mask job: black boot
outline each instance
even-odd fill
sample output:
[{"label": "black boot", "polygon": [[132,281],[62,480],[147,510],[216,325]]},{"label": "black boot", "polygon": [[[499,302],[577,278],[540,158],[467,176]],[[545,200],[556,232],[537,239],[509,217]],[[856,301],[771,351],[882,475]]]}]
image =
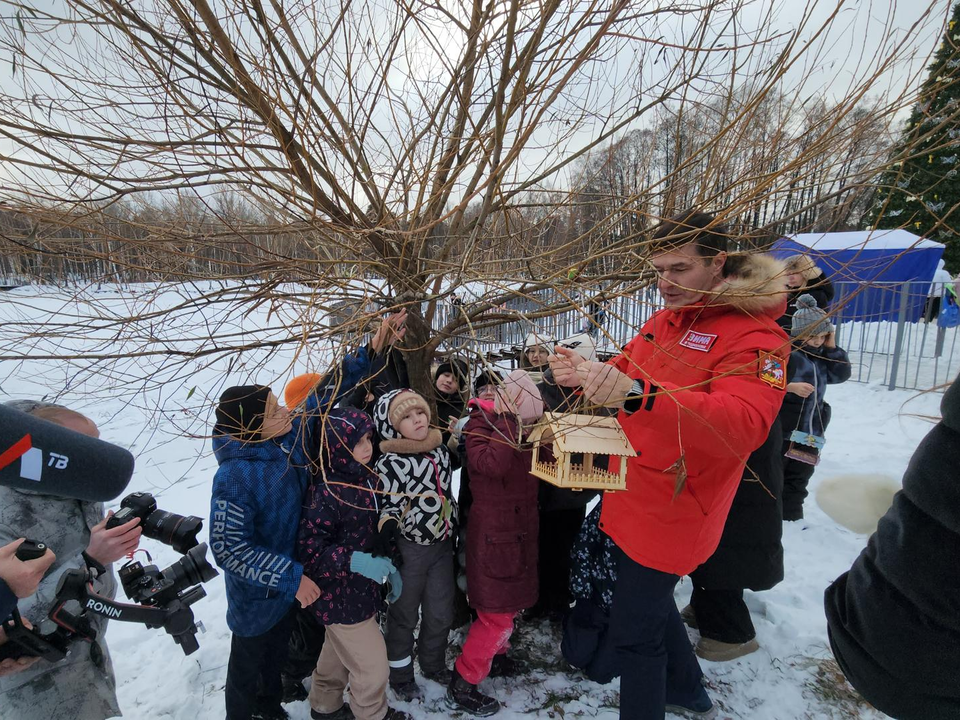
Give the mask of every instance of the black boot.
[{"label": "black boot", "polygon": [[528,668],[526,664],[511,657],[506,654],[498,654],[493,659],[489,676],[492,677],[503,677],[512,678],[528,673]]},{"label": "black boot", "polygon": [[458,710],[477,717],[484,717],[492,715],[498,712],[501,704],[495,699],[480,692],[476,685],[471,684],[462,678],[455,667],[452,672],[452,678],[446,694],[446,705],[453,710]]},{"label": "black boot", "polygon": [[282,673],[281,677],[283,689],[282,704],[306,700],[308,696],[308,692],[301,681],[294,677]]}]

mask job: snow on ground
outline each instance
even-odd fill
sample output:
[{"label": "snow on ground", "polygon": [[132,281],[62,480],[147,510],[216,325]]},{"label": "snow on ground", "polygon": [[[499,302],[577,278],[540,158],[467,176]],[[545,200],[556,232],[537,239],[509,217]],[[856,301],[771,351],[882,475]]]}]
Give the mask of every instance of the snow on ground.
[{"label": "snow on ground", "polygon": [[[132,450],[138,467],[129,489],[154,492],[162,509],[206,518],[215,463],[204,435],[214,399],[227,378],[227,360],[197,360],[170,371],[169,361],[135,354],[176,338],[177,347],[186,347],[189,333],[199,348],[205,323],[222,323],[240,333],[281,324],[264,307],[240,319],[223,307],[190,310],[191,322],[156,323],[136,336],[115,337],[109,327],[97,332],[98,339],[32,339],[31,352],[71,349],[101,353],[118,348],[129,355],[125,359],[83,363],[52,360],[0,363],[0,399],[47,396],[86,413],[99,424],[103,438]],[[748,595],[762,650],[734,663],[702,663],[713,695],[723,710],[721,717],[767,719],[881,717],[858,703],[830,665],[821,595],[828,584],[851,564],[867,540],[835,524],[815,504],[811,492],[804,521],[785,525],[786,579],[771,591]],[[223,691],[230,636],[225,624],[225,587],[219,578],[204,585],[209,596],[193,606],[205,629],[198,652],[186,658],[164,632],[113,622],[108,637],[116,671],[120,703],[127,718],[222,719]],[[829,388],[827,397],[834,410],[823,460],[813,479],[813,492],[821,478],[850,473],[878,473],[900,478],[915,447],[931,426],[922,416],[937,415],[940,396],[853,382]],[[600,687],[567,668],[558,655],[558,632],[545,622],[521,626],[515,647],[537,669],[522,680],[488,680],[483,687],[506,703],[498,717],[617,717],[618,682]],[[39,321],[51,324],[89,314],[95,316],[127,310],[157,310],[182,301],[186,292],[145,293],[140,305],[135,290],[106,290],[94,295],[95,305],[73,300],[68,293],[25,288],[0,295],[0,347],[23,347],[24,323]],[[329,347],[297,356],[293,348],[274,354],[246,353],[226,384],[254,379],[280,387],[294,373],[319,366]],[[417,718],[449,718],[440,685],[425,680],[426,702],[400,706]],[[179,557],[174,551],[149,539],[142,543],[162,569]],[[310,718],[306,702],[286,706],[293,719]],[[691,593],[688,580],[678,587],[677,602],[683,607]],[[453,647],[463,641],[459,632],[451,636]]]}]

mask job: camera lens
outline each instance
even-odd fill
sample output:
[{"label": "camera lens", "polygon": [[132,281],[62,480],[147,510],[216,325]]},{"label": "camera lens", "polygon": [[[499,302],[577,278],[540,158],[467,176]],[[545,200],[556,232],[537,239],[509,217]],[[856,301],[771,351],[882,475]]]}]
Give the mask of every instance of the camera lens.
[{"label": "camera lens", "polygon": [[175,592],[179,592],[191,586],[206,582],[218,576],[218,572],[206,559],[207,546],[205,542],[190,548],[182,558],[163,571],[163,576],[172,581]]},{"label": "camera lens", "polygon": [[179,553],[184,553],[197,546],[197,535],[202,528],[202,519],[195,516],[182,516],[174,513],[161,510],[157,510],[149,515],[144,523],[143,533],[148,537],[159,541],[170,546]]}]

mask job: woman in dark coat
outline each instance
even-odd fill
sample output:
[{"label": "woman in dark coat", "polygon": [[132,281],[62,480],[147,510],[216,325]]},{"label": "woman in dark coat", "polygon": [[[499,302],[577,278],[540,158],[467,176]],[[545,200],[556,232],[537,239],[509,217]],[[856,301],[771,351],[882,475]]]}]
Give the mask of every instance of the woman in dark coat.
[{"label": "woman in dark coat", "polygon": [[468,599],[478,616],[470,628],[460,656],[456,662],[447,700],[451,708],[482,716],[492,714],[500,708],[498,701],[479,692],[477,685],[490,674],[505,675],[516,674],[516,666],[506,655],[516,615],[536,602],[538,593],[537,560],[538,518],[537,507],[538,479],[529,474],[533,452],[524,439],[525,431],[542,415],[543,405],[535,385],[524,371],[516,370],[504,380],[493,403],[470,400],[470,417],[464,429],[471,490],[473,499],[467,531],[467,577]]},{"label": "woman in dark coat", "polygon": [[699,629],[701,637],[695,649],[698,656],[711,661],[731,660],[759,649],[755,629],[743,597],[744,589],[759,591],[770,589],[783,580],[782,515],[783,467],[781,454],[782,434],[779,421],[775,421],[764,444],[750,456],[729,514],[716,552],[691,574],[693,589],[690,606],[682,612],[685,621]]},{"label": "woman in dark coat", "polygon": [[942,419],[920,443],[903,478],[903,487],[851,569],[839,577],[825,592],[825,605],[831,649],[848,680],[867,701],[886,714],[904,720],[943,720],[960,718],[960,682],[956,676],[960,660],[960,486],[957,470],[960,465],[960,378],[948,389],[941,403]]},{"label": "woman in dark coat", "polygon": [[[540,599],[525,615],[526,620],[546,616],[551,622],[560,623],[569,611],[573,599],[570,589],[571,553],[586,515],[586,507],[599,493],[595,491],[577,491],[558,487],[542,480],[539,491],[540,526],[539,537],[539,571]],[[547,369],[537,387],[543,399],[546,411],[560,413],[585,412],[581,405],[581,394],[575,389],[558,385],[554,382],[552,372]],[[579,353],[585,360],[596,361],[596,350],[592,338],[586,334],[579,334],[558,343]],[[573,463],[581,462],[580,458],[574,457]]]}]

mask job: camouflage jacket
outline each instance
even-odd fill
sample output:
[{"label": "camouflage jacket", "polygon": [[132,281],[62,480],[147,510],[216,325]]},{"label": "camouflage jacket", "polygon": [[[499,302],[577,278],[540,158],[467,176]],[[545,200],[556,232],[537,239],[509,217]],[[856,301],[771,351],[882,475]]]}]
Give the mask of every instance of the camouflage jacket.
[{"label": "camouflage jacket", "polygon": [[[67,657],[56,665],[42,660],[22,672],[0,678],[0,716],[20,720],[91,720],[120,716],[120,712],[116,697],[113,669],[104,639],[107,621],[103,617],[90,615],[98,637],[97,643],[75,641]],[[0,546],[22,537],[46,543],[58,557],[33,596],[19,600],[18,607],[21,615],[37,626],[44,621],[53,605],[58,582],[65,571],[85,567],[83,553],[90,541],[90,529],[104,518],[104,505],[0,487]],[[97,593],[111,597],[115,597],[117,584],[112,568],[107,567],[107,573],[93,583]]]}]

